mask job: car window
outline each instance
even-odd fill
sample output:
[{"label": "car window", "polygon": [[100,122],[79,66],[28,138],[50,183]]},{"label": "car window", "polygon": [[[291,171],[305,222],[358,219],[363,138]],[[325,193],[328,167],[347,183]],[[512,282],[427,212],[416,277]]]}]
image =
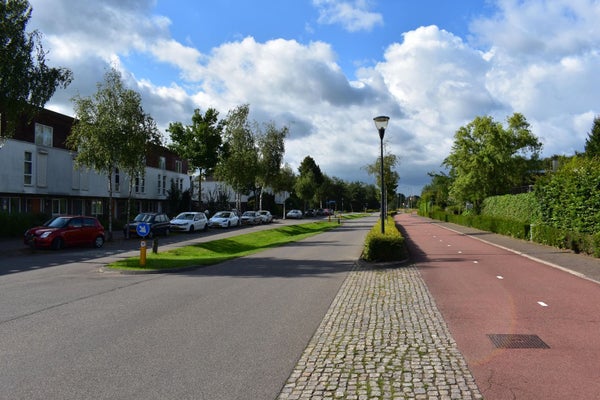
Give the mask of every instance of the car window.
[{"label": "car window", "polygon": [[89,227],[95,227],[96,225],[95,220],[91,218],[84,218],[84,226]]},{"label": "car window", "polygon": [[69,221],[69,226],[75,228],[80,228],[83,226],[82,219],[80,218],[74,218]]},{"label": "car window", "polygon": [[61,217],[57,217],[48,224],[48,227],[57,228],[62,228],[66,226],[68,224],[69,220],[68,218]]}]

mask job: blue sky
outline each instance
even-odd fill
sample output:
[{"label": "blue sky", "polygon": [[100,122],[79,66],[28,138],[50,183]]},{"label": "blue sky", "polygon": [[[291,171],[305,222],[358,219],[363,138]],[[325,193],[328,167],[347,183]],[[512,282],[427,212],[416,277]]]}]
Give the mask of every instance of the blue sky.
[{"label": "blue sky", "polygon": [[171,121],[188,123],[195,108],[215,107],[224,116],[238,105],[249,103],[252,119],[290,127],[285,159],[294,169],[309,154],[329,176],[374,183],[363,167],[378,158],[379,139],[371,118],[382,113],[392,117],[386,135],[386,150],[399,156],[400,192],[416,195],[431,180],[426,173],[440,171],[442,161],[450,152],[455,131],[480,115],[490,115],[501,123],[514,112],[523,113],[544,145],[543,156],[581,152],[595,116],[600,114],[600,23],[600,0],[271,0],[167,1],[159,0],[30,0],[34,13],[29,28],[41,30],[50,63],[71,68],[76,78],[67,90],[58,91],[47,107],[73,116],[72,95],[91,95],[109,65],[119,68],[128,86],[142,94],[145,110],[152,115],[163,132]]}]

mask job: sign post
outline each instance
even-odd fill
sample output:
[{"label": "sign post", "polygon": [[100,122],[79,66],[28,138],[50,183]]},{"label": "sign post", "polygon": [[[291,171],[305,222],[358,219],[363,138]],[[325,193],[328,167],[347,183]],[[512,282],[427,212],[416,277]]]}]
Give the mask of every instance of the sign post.
[{"label": "sign post", "polygon": [[148,223],[144,222],[140,222],[136,227],[136,231],[138,235],[142,237],[140,244],[140,259],[139,264],[142,268],[146,266],[146,248],[147,250],[145,238],[150,232],[150,227]]}]

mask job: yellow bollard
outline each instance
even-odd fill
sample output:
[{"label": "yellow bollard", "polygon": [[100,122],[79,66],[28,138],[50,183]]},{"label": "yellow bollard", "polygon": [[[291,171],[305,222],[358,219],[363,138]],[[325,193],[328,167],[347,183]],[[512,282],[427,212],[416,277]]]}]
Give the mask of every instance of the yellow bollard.
[{"label": "yellow bollard", "polygon": [[145,267],[146,265],[146,243],[143,239],[140,244],[140,259],[139,263],[141,267]]}]

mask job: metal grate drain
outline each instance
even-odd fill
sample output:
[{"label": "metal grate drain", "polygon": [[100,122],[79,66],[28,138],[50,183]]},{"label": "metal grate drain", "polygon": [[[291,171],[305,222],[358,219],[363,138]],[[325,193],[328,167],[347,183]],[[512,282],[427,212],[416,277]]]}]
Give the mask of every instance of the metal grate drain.
[{"label": "metal grate drain", "polygon": [[519,348],[542,349],[551,348],[536,335],[520,334],[488,334],[488,336],[495,346],[497,348],[506,348],[510,349]]}]

